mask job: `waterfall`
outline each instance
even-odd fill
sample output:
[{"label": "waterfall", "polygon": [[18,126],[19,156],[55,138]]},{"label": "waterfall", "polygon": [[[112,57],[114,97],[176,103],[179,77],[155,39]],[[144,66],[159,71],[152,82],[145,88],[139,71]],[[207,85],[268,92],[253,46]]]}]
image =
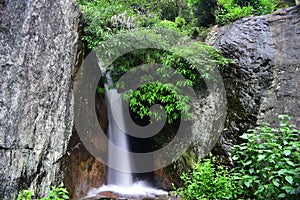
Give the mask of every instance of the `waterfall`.
[{"label": "waterfall", "polygon": [[[107,132],[109,139],[115,146],[124,151],[122,154],[117,153],[117,151],[110,144],[108,147],[108,160],[107,181],[107,185],[103,185],[99,188],[92,189],[88,192],[87,196],[80,199],[88,199],[94,197],[106,197],[107,193],[113,194],[121,198],[130,199],[146,199],[150,198],[155,199],[168,199],[168,192],[151,187],[147,182],[142,180],[135,182],[133,180],[131,164],[131,159],[129,153],[129,147],[128,143],[127,134],[122,130],[118,127],[124,127],[124,121],[122,103],[122,94],[118,94],[117,90],[113,88],[113,84],[109,74],[105,74],[108,82],[105,86],[105,99],[107,104],[108,112],[108,116],[109,124]],[[118,166],[118,165],[122,166],[122,169],[126,169],[126,172],[121,171],[114,169],[108,166]],[[117,111],[119,113],[113,113],[118,116],[116,120],[112,113]],[[107,197],[110,198],[109,194]]]},{"label": "waterfall", "polygon": [[[117,93],[117,90],[114,88],[112,88],[113,84],[111,79],[109,75],[106,75],[108,82],[105,86],[106,91],[105,96],[108,109],[108,118],[109,122],[108,131],[107,135],[108,135],[110,141],[119,148],[129,153],[129,148],[128,141],[126,133],[119,128],[118,124],[124,123],[123,117],[122,106],[122,95]],[[108,167],[107,176],[107,185],[117,185],[125,187],[129,187],[133,185],[133,180],[131,172],[131,162],[129,154],[122,155],[118,154],[112,146],[109,146],[108,151],[108,162],[109,166],[122,165],[123,168],[128,169],[128,172],[119,171],[115,169]],[[115,119],[112,114],[112,106],[118,107],[119,115],[118,120],[121,120],[117,123],[116,123]]]}]

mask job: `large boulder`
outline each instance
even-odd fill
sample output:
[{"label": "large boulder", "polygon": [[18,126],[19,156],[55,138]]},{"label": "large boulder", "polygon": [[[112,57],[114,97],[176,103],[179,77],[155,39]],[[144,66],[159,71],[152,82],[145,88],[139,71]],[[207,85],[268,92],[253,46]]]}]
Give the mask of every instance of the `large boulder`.
[{"label": "large boulder", "polygon": [[223,78],[227,93],[228,107],[228,113],[224,131],[217,145],[213,151],[217,154],[225,154],[230,159],[233,145],[241,141],[239,136],[248,129],[265,122],[269,123],[272,126],[276,126],[279,122],[277,118],[279,114],[286,114],[292,117],[291,122],[299,127],[300,125],[300,119],[299,115],[300,109],[299,105],[300,91],[299,93],[300,67],[300,7],[293,7],[278,10],[271,14],[266,16],[245,18],[227,26],[221,27],[218,31],[217,38],[213,44],[218,48],[222,50],[226,56],[235,59],[235,64],[224,69],[223,74]]},{"label": "large boulder", "polygon": [[[300,7],[292,7],[278,10],[272,14],[264,16],[253,16],[239,20],[229,25],[221,27],[213,27],[205,43],[207,43],[216,47],[222,51],[226,57],[233,59],[234,63],[224,68],[221,72],[226,92],[227,106],[227,113],[221,136],[212,151],[218,158],[218,163],[228,165],[233,164],[231,157],[232,147],[236,144],[241,142],[240,136],[250,128],[253,128],[263,122],[267,122],[274,126],[278,123],[277,116],[280,114],[286,114],[292,117],[292,123],[300,127],[300,121],[299,115],[300,111],[299,103],[300,95],[299,87],[300,71]],[[204,102],[203,106],[194,114],[199,115],[198,121],[193,122],[193,133],[192,144],[189,150],[175,163],[162,170],[155,172],[155,180],[160,184],[167,189],[171,187],[171,181],[180,184],[179,176],[183,172],[191,170],[192,166],[199,158],[203,156],[203,145],[201,145],[204,140],[201,132],[210,132],[210,135],[216,135],[216,126],[211,126],[212,122],[220,117],[220,114],[216,113],[217,106],[213,107],[222,99],[218,93],[211,93]]]},{"label": "large boulder", "polygon": [[57,185],[63,180],[63,174],[60,169],[61,161],[67,150],[73,127],[73,112],[72,75],[77,62],[78,44],[78,21],[79,11],[75,0],[59,0],[43,1],[33,0],[29,1],[19,0],[0,0],[0,7],[0,88],[0,199],[13,199],[20,190],[29,188],[34,189],[37,196],[44,196],[50,188],[50,184]]}]

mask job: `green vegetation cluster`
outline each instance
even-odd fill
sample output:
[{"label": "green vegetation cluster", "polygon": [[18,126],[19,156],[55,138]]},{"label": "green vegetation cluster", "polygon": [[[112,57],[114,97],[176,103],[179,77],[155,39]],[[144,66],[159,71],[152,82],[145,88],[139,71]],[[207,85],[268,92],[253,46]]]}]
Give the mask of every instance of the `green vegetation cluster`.
[{"label": "green vegetation cluster", "polygon": [[180,196],[182,198],[188,200],[193,200],[198,199],[196,200],[215,199],[235,199],[237,196],[237,189],[234,182],[234,178],[230,175],[228,171],[221,166],[216,166],[215,163],[216,162],[214,157],[210,157],[209,159],[205,159],[201,162],[195,163],[193,171],[190,175],[185,173],[181,176],[183,182],[183,186],[177,189],[176,191]]},{"label": "green vegetation cluster", "polygon": [[[124,74],[138,65],[149,63],[159,63],[163,65],[157,70],[157,74],[164,76],[162,80],[150,82],[148,81],[138,89],[134,91],[126,91],[123,98],[128,101],[130,106],[130,110],[139,118],[152,117],[159,121],[165,113],[160,110],[150,110],[150,107],[155,104],[162,104],[167,115],[167,120],[170,124],[182,116],[186,120],[190,119],[190,108],[189,104],[190,100],[187,95],[183,95],[186,86],[194,87],[196,79],[203,79],[208,80],[212,78],[211,73],[215,68],[226,66],[230,61],[222,56],[221,52],[200,42],[193,42],[195,44],[171,49],[165,46],[164,49],[169,51],[163,51],[155,49],[140,49],[134,52],[127,53],[121,57],[111,65],[110,72],[115,83]],[[86,41],[89,48],[94,48],[102,45],[102,41],[107,40],[119,33],[124,34],[140,28],[151,28],[172,30],[174,33],[179,34],[183,37],[192,37],[200,29],[195,28],[194,21],[191,16],[191,11],[190,7],[194,2],[174,0],[154,1],[137,0],[128,2],[126,1],[113,1],[95,0],[91,1],[81,0],[79,2],[84,14],[86,25],[83,39]],[[186,80],[180,80],[175,83],[168,80],[174,80],[178,74],[183,76]],[[164,43],[164,36],[156,36],[157,43]],[[113,53],[105,49],[103,52],[109,56]],[[141,80],[145,79],[149,80],[154,77],[141,77]],[[103,88],[98,88],[97,91],[103,94]],[[118,41],[121,45],[125,46],[124,41]],[[203,69],[196,68],[196,66],[203,66]],[[201,60],[194,55],[200,55]],[[170,71],[171,68],[176,71]]]},{"label": "green vegetation cluster", "polygon": [[281,122],[278,127],[273,128],[266,124],[240,136],[246,142],[235,146],[233,151],[234,167],[230,170],[225,169],[217,165],[213,158],[207,159],[196,164],[191,174],[183,174],[181,177],[184,183],[177,191],[183,199],[198,199],[200,200],[209,199],[290,199],[295,200],[300,198],[300,130],[293,125],[289,123],[290,117],[285,115],[280,115],[279,118]]},{"label": "green vegetation cluster", "polygon": [[134,0],[130,1],[116,0],[77,0],[84,14],[85,27],[83,40],[87,41],[87,45],[91,48],[95,47],[102,41],[109,38],[113,34],[143,27],[157,27],[162,26],[180,31],[190,36],[196,36],[202,33],[205,28],[215,24],[225,24],[230,23],[237,19],[251,15],[260,15],[272,13],[276,7],[288,6],[289,1],[269,0],[159,0]]},{"label": "green vegetation cluster", "polygon": [[[88,48],[92,49],[98,47],[102,42],[111,38],[117,34],[124,34],[142,28],[164,28],[194,39],[204,39],[207,32],[207,27],[216,24],[226,24],[238,19],[252,14],[259,15],[270,13],[274,10],[279,1],[275,0],[196,0],[134,0],[130,1],[116,0],[77,0],[84,14],[85,25],[83,38]],[[184,119],[189,119],[190,108],[188,105],[188,99],[183,95],[181,86],[195,86],[195,80],[201,78],[208,81],[211,77],[210,73],[213,68],[226,66],[230,61],[221,56],[221,52],[205,46],[200,42],[195,42],[198,46],[183,48],[168,52],[163,52],[154,49],[150,50],[141,50],[124,55],[117,61],[113,63],[111,73],[115,82],[117,81],[119,77],[138,65],[148,63],[160,63],[164,65],[159,71],[166,74],[167,67],[176,69],[176,73],[183,75],[187,80],[183,82],[178,82],[170,85],[155,81],[145,85],[134,91],[129,91],[123,97],[129,102],[131,111],[137,116],[142,119],[146,117],[153,117],[158,120],[163,116],[157,111],[150,111],[149,108],[154,104],[163,104],[168,117],[168,122],[171,123],[183,115]],[[206,55],[210,56],[211,60],[206,63],[202,62],[202,65],[210,65],[208,70],[203,70],[198,73],[194,73],[200,69],[195,69],[195,64],[184,59],[182,55],[197,54],[200,47],[204,50]],[[98,92],[103,93],[105,89],[98,87]],[[158,38],[158,42],[162,42],[163,37]],[[170,76],[169,80],[175,77]],[[109,54],[109,51],[103,51]]]},{"label": "green vegetation cluster", "polygon": [[[181,117],[185,120],[189,120],[191,118],[190,105],[190,98],[186,93],[189,87],[191,88],[196,86],[196,82],[200,79],[208,80],[212,79],[211,72],[216,66],[223,67],[227,65],[230,61],[221,56],[221,52],[213,48],[200,43],[192,43],[183,47],[174,47],[168,51],[153,49],[146,49],[133,51],[117,59],[114,63],[114,68],[110,70],[116,82],[123,74],[133,72],[132,77],[135,77],[134,67],[144,64],[144,68],[138,73],[143,75],[137,80],[132,79],[129,81],[134,81],[139,82],[141,86],[136,90],[126,90],[123,95],[124,99],[128,101],[132,112],[136,114],[137,118],[153,117],[153,119],[160,120],[166,113],[168,123],[172,123]],[[146,63],[147,65],[153,63],[159,63],[161,64],[154,73],[149,73]],[[156,104],[161,104],[165,110],[165,114],[161,109],[155,110],[150,110],[151,107]]]},{"label": "green vegetation cluster", "polygon": [[[64,188],[63,184],[62,184],[57,187],[53,186],[51,190],[49,190],[47,197],[41,198],[38,200],[68,200],[70,199],[68,195],[67,189],[65,188]],[[34,195],[34,191],[30,190],[22,190],[18,195],[17,200],[30,200],[32,199]]]},{"label": "green vegetation cluster", "polygon": [[[117,34],[122,34],[143,28],[163,28],[171,30],[181,35],[200,40],[204,38],[207,32],[208,27],[215,24],[228,24],[238,19],[252,14],[259,15],[270,13],[274,10],[279,1],[275,0],[181,0],[134,0],[130,1],[116,0],[77,0],[83,12],[85,25],[83,38],[87,47],[92,49],[100,46],[102,41],[106,41],[112,38]],[[184,119],[190,119],[190,114],[189,99],[182,95],[184,90],[181,86],[195,86],[195,80],[200,79],[208,80],[212,78],[210,73],[215,68],[226,66],[230,61],[225,59],[220,52],[204,45],[200,42],[194,42],[199,46],[189,47],[183,47],[170,52],[152,49],[141,50],[124,55],[111,65],[114,66],[110,72],[115,82],[118,81],[119,77],[138,65],[149,63],[159,63],[164,64],[159,73],[167,74],[165,69],[170,68],[176,69],[176,73],[184,76],[187,80],[171,84],[164,84],[168,81],[156,81],[146,84],[135,91],[127,91],[124,97],[129,103],[130,109],[137,117],[142,119],[150,117],[160,120],[163,114],[159,111],[150,111],[149,108],[155,104],[162,104],[168,117],[168,122],[171,123],[182,115]],[[201,62],[195,63],[182,59],[192,54],[199,54],[200,48],[206,51],[202,57],[211,57],[212,60],[200,63],[207,69],[200,71],[194,67]],[[96,90],[101,93],[106,91],[100,87]],[[163,42],[163,37],[157,37],[158,42]],[[174,79],[174,73],[171,73],[169,80]],[[104,50],[104,53],[111,54],[110,51]],[[123,41],[119,41],[121,45]]]},{"label": "green vegetation cluster", "polygon": [[218,7],[216,11],[216,22],[219,24],[228,24],[240,18],[248,16],[252,14],[255,15],[263,15],[268,14],[273,12],[275,8],[279,3],[279,0],[218,0]]}]

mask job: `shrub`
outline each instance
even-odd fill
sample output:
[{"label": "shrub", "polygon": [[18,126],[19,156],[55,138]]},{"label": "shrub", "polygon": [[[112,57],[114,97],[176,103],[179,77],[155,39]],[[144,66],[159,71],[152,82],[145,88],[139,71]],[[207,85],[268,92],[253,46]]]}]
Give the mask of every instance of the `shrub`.
[{"label": "shrub", "polygon": [[[130,30],[137,27],[141,27],[148,26],[152,24],[156,21],[158,17],[153,13],[148,12],[147,6],[151,7],[152,1],[149,2],[145,0],[125,1],[103,0],[77,0],[84,15],[84,19],[86,24],[84,28],[84,33],[83,40],[87,42],[89,48],[93,48],[97,47],[100,42],[106,39],[110,38],[111,35],[120,32],[118,31]],[[139,5],[146,5],[144,6],[137,6]]]},{"label": "shrub", "polygon": [[18,194],[17,199],[18,200],[31,200],[31,198],[34,194],[33,191],[29,190],[23,190]]},{"label": "shrub", "polygon": [[259,1],[249,0],[245,1],[241,0],[218,0],[218,7],[216,13],[216,20],[217,24],[228,24],[234,21],[243,17],[249,16],[250,14],[259,15],[263,15],[268,14],[273,12],[275,8],[279,1],[277,0],[257,0]]},{"label": "shrub", "polygon": [[[146,67],[143,68],[145,76],[139,77],[133,75],[137,80],[130,79],[130,81],[140,83],[141,87],[134,91],[132,90],[124,91],[123,98],[128,101],[130,106],[130,110],[137,116],[142,119],[146,117],[153,117],[157,120],[160,120],[164,114],[161,110],[150,111],[151,106],[158,104],[164,106],[167,116],[167,120],[170,124],[181,117],[188,121],[191,117],[189,104],[190,100],[189,96],[184,95],[187,87],[192,87],[196,86],[196,81],[201,79],[208,80],[212,79],[211,72],[217,67],[225,67],[230,61],[222,56],[221,52],[212,47],[207,46],[200,42],[196,43],[196,42],[185,46],[173,47],[170,52],[161,50],[145,49],[136,50],[119,57],[111,66],[109,70],[115,84],[124,73],[135,73],[134,67],[142,64],[153,63],[159,63],[162,65],[157,70],[154,76],[161,77],[158,81],[150,81],[155,80],[153,76],[147,75],[149,74]],[[178,79],[178,74],[185,78]],[[176,80],[175,82],[171,80]]]},{"label": "shrub", "polygon": [[220,25],[227,24],[228,24],[234,21],[243,17],[249,16],[252,12],[253,11],[253,7],[251,6],[244,6],[242,7],[238,5],[233,3],[233,0],[218,0],[218,8],[216,12],[216,20],[217,24],[222,24]]},{"label": "shrub", "polygon": [[236,188],[232,176],[230,176],[227,170],[220,166],[214,166],[215,159],[211,157],[210,159],[207,159],[202,162],[198,162],[194,167],[193,171],[190,175],[185,173],[180,177],[183,181],[183,186],[177,190],[181,198],[188,200],[193,200],[198,199],[196,200],[221,199],[231,199],[236,198]]},{"label": "shrub", "polygon": [[[50,191],[49,189],[48,196],[44,198],[39,199],[42,200],[69,200],[68,191],[67,193],[66,187],[65,189],[62,183],[59,187],[56,187],[54,185]],[[34,195],[34,192],[29,190],[22,190],[18,195],[17,200],[31,200],[33,195]]]},{"label": "shrub", "polygon": [[261,127],[244,134],[240,137],[246,140],[246,142],[234,147],[234,152],[235,167],[233,170],[236,181],[242,186],[239,192],[243,198],[244,197],[258,199],[300,199],[300,130],[296,130],[295,126],[289,123],[290,117],[281,114],[278,118],[282,121],[278,128],[272,128],[266,124]]}]

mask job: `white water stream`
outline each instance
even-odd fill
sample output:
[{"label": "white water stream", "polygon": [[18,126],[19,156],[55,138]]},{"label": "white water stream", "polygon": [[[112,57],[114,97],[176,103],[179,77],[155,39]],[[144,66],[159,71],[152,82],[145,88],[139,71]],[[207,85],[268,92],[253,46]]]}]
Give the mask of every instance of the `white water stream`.
[{"label": "white water stream", "polygon": [[[109,122],[108,131],[107,135],[112,143],[124,151],[128,152],[130,151],[128,143],[127,136],[119,127],[116,122],[111,112],[112,110],[112,106],[118,107],[119,113],[118,112],[119,118],[123,123],[122,104],[122,98],[121,94],[118,94],[116,89],[109,89],[109,85],[105,85],[106,92],[105,96],[108,109],[108,118]],[[120,155],[111,145],[109,145],[108,152],[108,162],[109,166],[117,166],[121,164],[122,168],[128,169],[129,172],[124,172],[113,169],[109,167],[107,173],[107,185],[116,185],[125,187],[129,187],[133,184],[133,180],[131,172],[131,162],[129,154]]]},{"label": "white water stream", "polygon": [[[142,181],[134,182],[131,171],[131,160],[129,154],[130,150],[126,133],[119,128],[118,124],[122,123],[124,124],[122,104],[122,95],[117,93],[117,89],[111,88],[113,84],[111,78],[107,75],[108,83],[105,87],[106,91],[105,96],[108,109],[108,113],[109,125],[107,134],[111,142],[119,148],[128,153],[124,155],[120,155],[111,147],[108,148],[108,162],[109,166],[122,165],[122,168],[128,169],[127,172],[119,171],[108,167],[107,174],[107,185],[104,185],[97,189],[90,190],[87,197],[91,197],[99,195],[102,192],[110,192],[118,194],[128,197],[128,199],[140,199],[144,197],[164,197],[165,200],[168,195],[168,192],[150,187],[146,181]],[[114,114],[118,114],[118,122],[117,124],[115,120],[112,113],[112,110],[118,110],[119,112]]]}]

